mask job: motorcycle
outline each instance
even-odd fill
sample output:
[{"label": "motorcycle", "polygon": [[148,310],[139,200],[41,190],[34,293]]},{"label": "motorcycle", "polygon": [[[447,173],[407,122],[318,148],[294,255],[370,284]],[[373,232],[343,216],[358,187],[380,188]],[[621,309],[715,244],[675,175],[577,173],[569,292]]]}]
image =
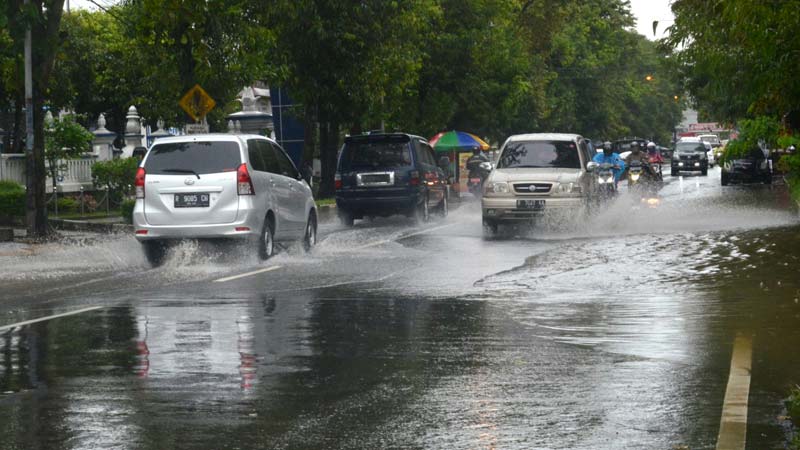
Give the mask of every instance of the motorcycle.
[{"label": "motorcycle", "polygon": [[489,162],[479,162],[475,161],[474,163],[468,163],[467,167],[469,170],[467,185],[469,192],[476,197],[478,197],[482,195],[483,184],[488,177],[492,169],[492,164]]},{"label": "motorcycle", "polygon": [[614,165],[610,163],[602,163],[597,165],[595,170],[599,187],[599,192],[601,197],[608,198],[615,196],[617,192],[616,182],[614,172]]}]

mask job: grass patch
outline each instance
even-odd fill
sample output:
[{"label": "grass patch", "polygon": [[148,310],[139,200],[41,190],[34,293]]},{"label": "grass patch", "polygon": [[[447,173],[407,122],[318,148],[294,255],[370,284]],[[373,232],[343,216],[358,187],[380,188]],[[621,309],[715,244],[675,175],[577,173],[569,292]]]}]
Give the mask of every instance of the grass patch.
[{"label": "grass patch", "polygon": [[335,205],[336,201],[335,202],[335,198],[326,198],[324,199],[317,199],[315,200],[317,207],[322,206]]}]

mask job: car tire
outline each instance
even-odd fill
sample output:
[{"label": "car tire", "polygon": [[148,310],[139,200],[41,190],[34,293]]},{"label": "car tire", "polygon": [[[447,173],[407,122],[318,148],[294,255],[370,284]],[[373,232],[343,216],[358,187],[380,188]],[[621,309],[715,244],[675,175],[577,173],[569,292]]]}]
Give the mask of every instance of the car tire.
[{"label": "car tire", "polygon": [[708,168],[705,168],[701,170],[701,175],[706,176],[707,176],[708,172]]},{"label": "car tire", "polygon": [[313,209],[309,214],[303,240],[303,244],[305,252],[310,252],[317,242],[317,225],[316,214]]},{"label": "car tire", "polygon": [[772,183],[772,178],[771,174],[767,174],[769,175],[766,175],[763,181],[763,183],[767,185],[771,185]]},{"label": "car tire", "polygon": [[676,169],[673,169],[675,168],[671,169],[671,176],[673,177],[678,176],[678,172],[679,173]]},{"label": "car tire", "polygon": [[259,240],[259,258],[263,261],[268,259],[273,256],[275,251],[274,234],[274,226],[269,216],[265,218]]},{"label": "car tire", "polygon": [[497,236],[499,229],[499,225],[496,221],[492,220],[484,219],[483,224],[484,235],[489,236]]},{"label": "car tire", "polygon": [[430,219],[430,213],[428,205],[428,199],[426,195],[420,205],[417,206],[414,211],[414,218],[415,222],[420,223],[427,223]]},{"label": "car tire", "polygon": [[449,208],[447,195],[444,195],[439,207],[439,213],[442,218],[446,218],[448,216],[449,212]]},{"label": "car tire", "polygon": [[353,227],[354,225],[354,215],[345,211],[340,211],[338,216],[339,216],[340,223],[344,226],[349,227]]},{"label": "car tire", "polygon": [[158,241],[145,241],[141,243],[145,257],[149,264],[153,267],[157,267],[163,264],[168,249],[165,243]]},{"label": "car tire", "polygon": [[721,174],[721,184],[722,186],[726,186],[729,185],[730,181],[729,179],[729,175],[727,172],[723,171]]}]

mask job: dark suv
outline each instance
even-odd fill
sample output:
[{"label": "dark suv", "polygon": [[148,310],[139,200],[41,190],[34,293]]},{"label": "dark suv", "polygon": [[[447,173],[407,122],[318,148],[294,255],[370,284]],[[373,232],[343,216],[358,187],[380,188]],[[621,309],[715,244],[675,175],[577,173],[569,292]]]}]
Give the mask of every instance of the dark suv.
[{"label": "dark suv", "polygon": [[721,183],[724,187],[732,182],[745,182],[770,184],[772,181],[772,174],[770,170],[769,163],[763,151],[759,147],[754,147],[746,155],[727,161],[722,165],[721,179]]},{"label": "dark suv", "polygon": [[683,171],[699,171],[703,175],[707,175],[709,164],[706,144],[702,142],[698,140],[684,141],[677,142],[671,159],[671,175],[676,176]]},{"label": "dark suv", "polygon": [[382,133],[347,137],[339,157],[335,178],[337,211],[343,224],[353,226],[354,220],[372,216],[387,216],[395,214],[403,214],[421,221],[428,221],[431,210],[436,210],[444,217],[448,211],[448,179],[444,170],[444,160],[438,166],[432,148],[424,138],[402,133]]}]

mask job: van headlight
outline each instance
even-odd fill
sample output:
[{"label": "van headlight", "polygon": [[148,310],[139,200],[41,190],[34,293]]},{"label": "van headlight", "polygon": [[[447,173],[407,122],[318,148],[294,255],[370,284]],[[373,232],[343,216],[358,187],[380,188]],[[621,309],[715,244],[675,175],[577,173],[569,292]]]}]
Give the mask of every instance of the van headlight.
[{"label": "van headlight", "polygon": [[558,184],[556,191],[559,194],[581,194],[581,187],[575,183],[570,183],[562,183]]},{"label": "van headlight", "polygon": [[509,188],[508,183],[504,182],[491,182],[486,184],[486,188],[485,192],[488,194],[504,194],[509,192]]}]

